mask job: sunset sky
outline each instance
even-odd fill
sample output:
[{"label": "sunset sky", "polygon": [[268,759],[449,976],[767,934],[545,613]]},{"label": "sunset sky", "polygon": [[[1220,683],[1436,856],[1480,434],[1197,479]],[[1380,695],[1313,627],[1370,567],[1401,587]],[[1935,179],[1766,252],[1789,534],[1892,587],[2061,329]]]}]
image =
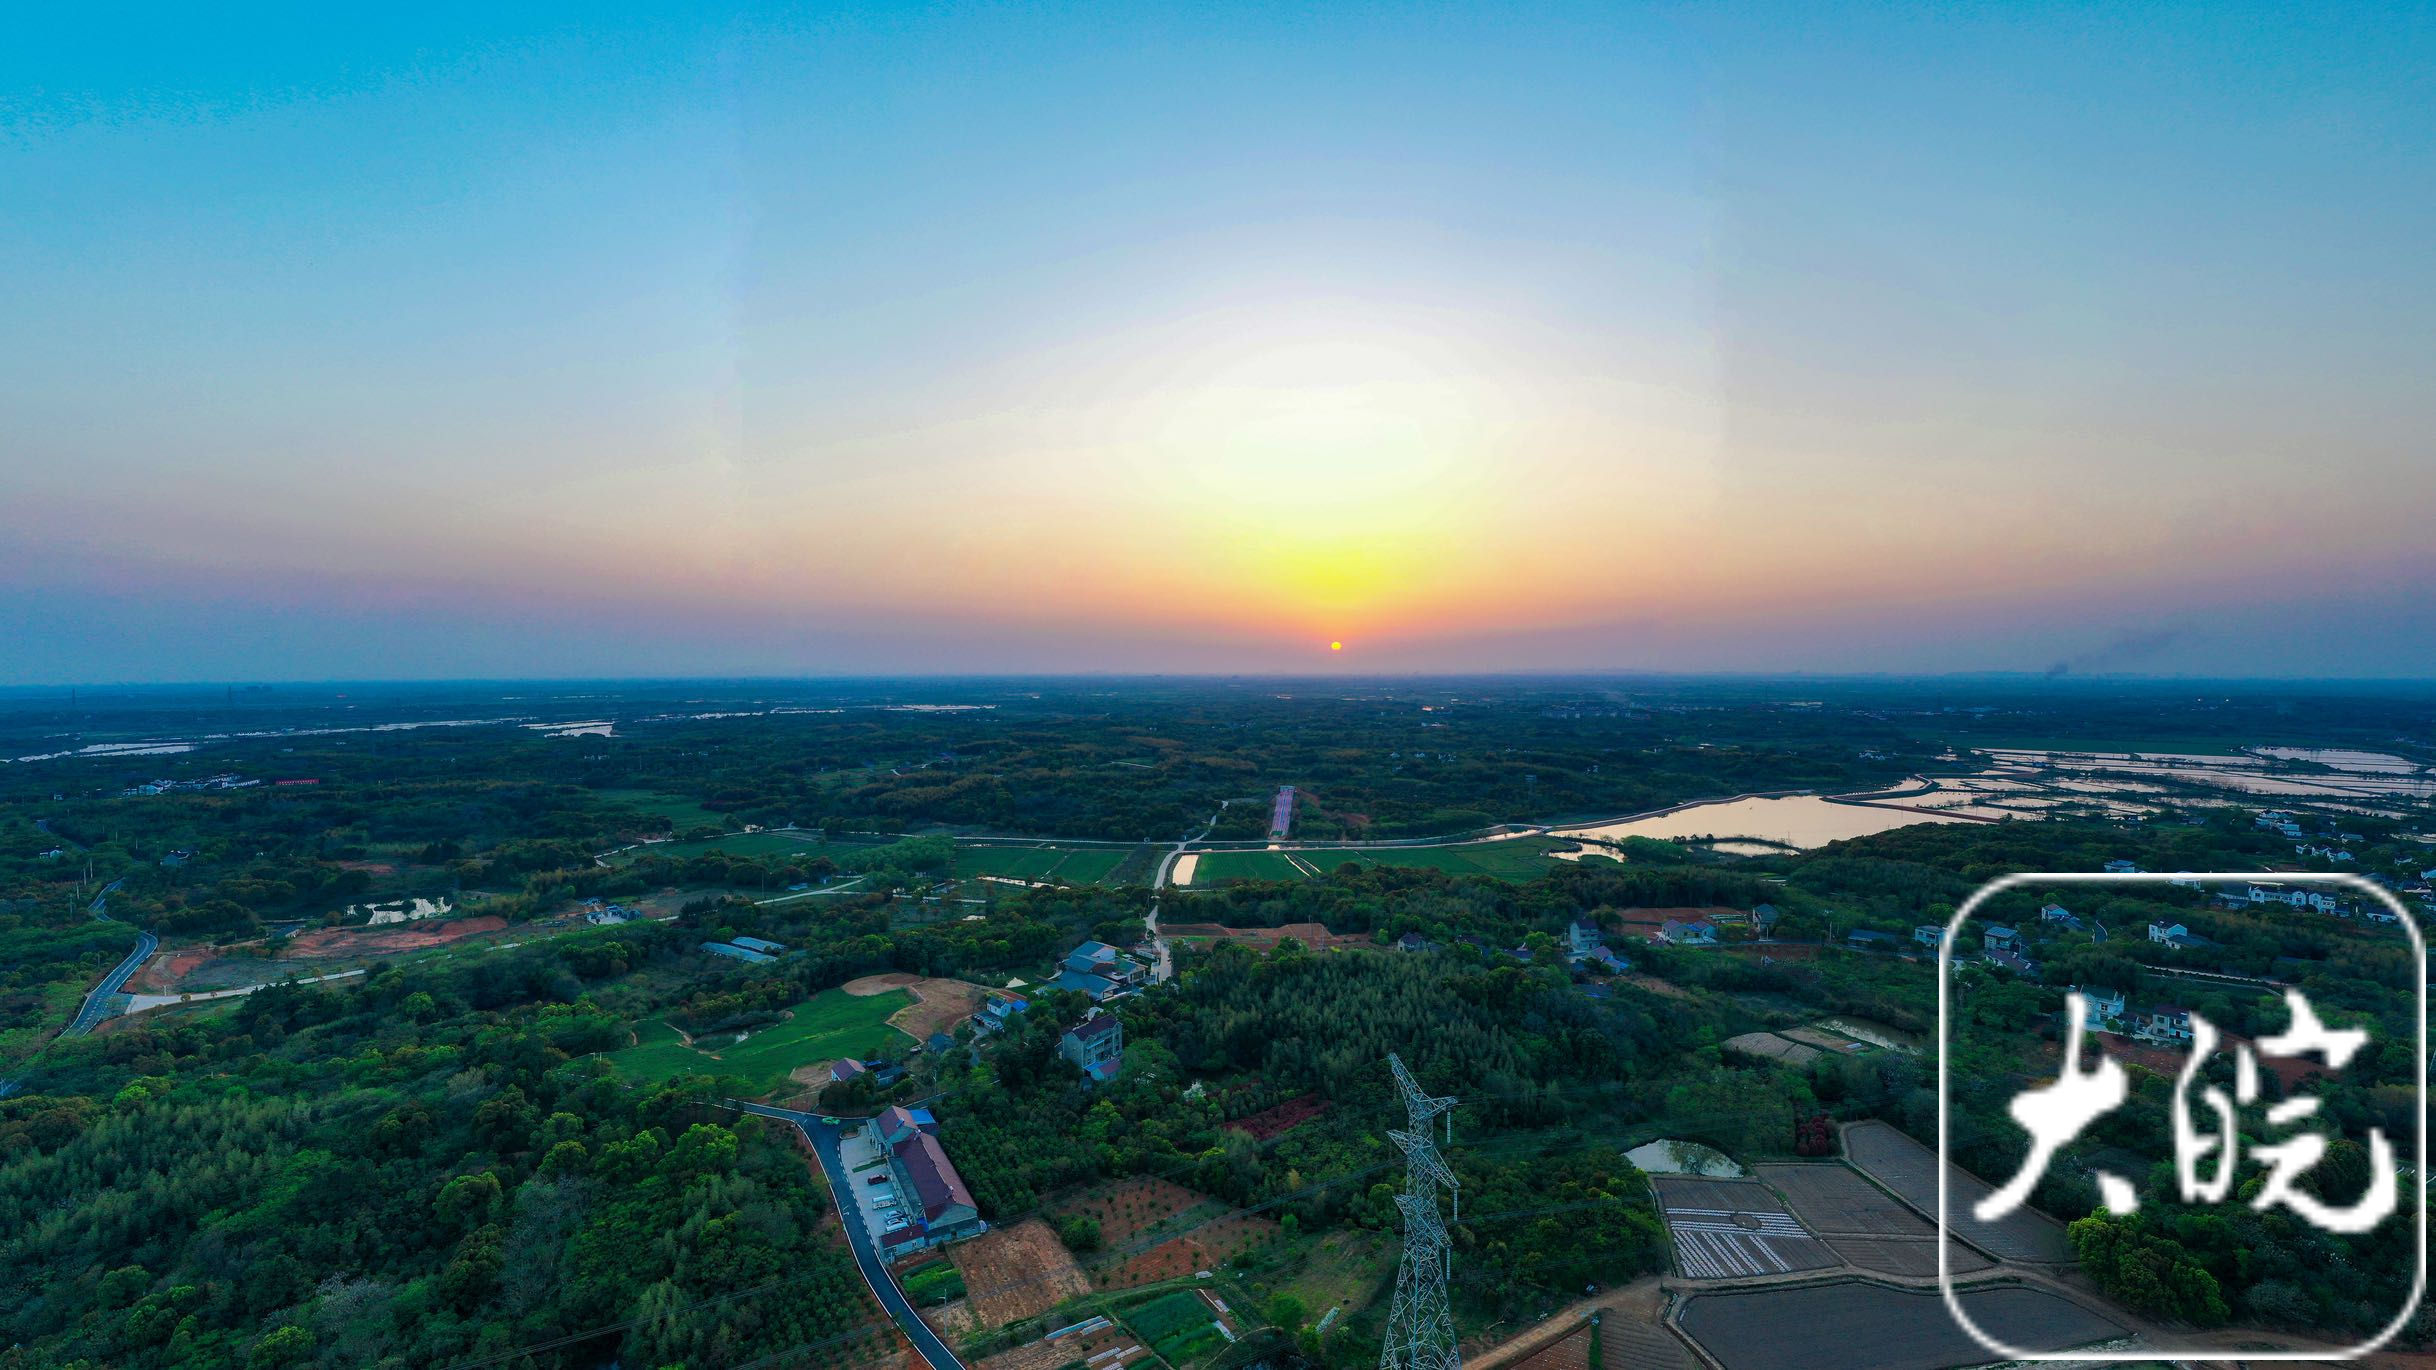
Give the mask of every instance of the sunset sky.
[{"label": "sunset sky", "polygon": [[2436,11],[2426,6],[787,6],[758,9],[595,4],[505,18],[486,5],[19,15],[0,72],[0,681],[1035,671],[1962,670],[2436,676]]}]

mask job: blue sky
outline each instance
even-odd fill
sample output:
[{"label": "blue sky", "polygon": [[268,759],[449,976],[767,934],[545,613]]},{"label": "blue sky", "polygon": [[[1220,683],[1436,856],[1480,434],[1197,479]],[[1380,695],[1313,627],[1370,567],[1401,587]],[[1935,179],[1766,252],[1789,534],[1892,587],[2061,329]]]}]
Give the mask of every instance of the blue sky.
[{"label": "blue sky", "polygon": [[591,7],[345,14],[302,9],[35,15],[0,67],[0,681],[866,671],[1396,669],[2034,670],[2070,658],[2173,673],[2436,675],[2435,407],[2436,15],[2424,7],[2040,6]]}]

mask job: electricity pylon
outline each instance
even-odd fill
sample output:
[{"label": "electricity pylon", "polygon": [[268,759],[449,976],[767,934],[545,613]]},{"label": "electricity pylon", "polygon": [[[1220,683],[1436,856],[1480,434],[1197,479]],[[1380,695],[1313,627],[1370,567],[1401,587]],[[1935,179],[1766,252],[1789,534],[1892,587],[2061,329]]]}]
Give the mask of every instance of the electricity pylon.
[{"label": "electricity pylon", "polygon": [[[1461,1364],[1448,1298],[1452,1251],[1437,1199],[1442,1186],[1453,1196],[1459,1218],[1459,1181],[1441,1159],[1431,1135],[1430,1121],[1452,1112],[1456,1098],[1426,1096],[1398,1056],[1391,1054],[1390,1065],[1408,1114],[1409,1128],[1388,1133],[1409,1160],[1406,1189],[1395,1201],[1404,1218],[1404,1247],[1380,1361],[1381,1370],[1460,1370]],[[1446,1126],[1451,1139],[1451,1115]]]}]

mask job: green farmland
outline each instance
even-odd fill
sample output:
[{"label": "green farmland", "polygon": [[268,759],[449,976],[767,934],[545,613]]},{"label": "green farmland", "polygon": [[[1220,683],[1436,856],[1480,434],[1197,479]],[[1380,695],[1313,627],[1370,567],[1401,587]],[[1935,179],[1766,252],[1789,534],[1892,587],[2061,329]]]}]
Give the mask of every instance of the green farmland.
[{"label": "green farmland", "polygon": [[1508,840],[1433,847],[1385,848],[1319,848],[1284,851],[1227,851],[1203,853],[1199,857],[1192,883],[1195,887],[1244,880],[1296,880],[1329,873],[1348,861],[1364,867],[1390,866],[1438,869],[1453,875],[1486,876],[1511,880],[1530,880],[1554,866],[1557,860],[1547,852],[1558,843],[1542,838],[1517,838]]},{"label": "green farmland", "polygon": [[636,1026],[637,1045],[608,1054],[622,1074],[647,1084],[687,1073],[739,1076],[752,1083],[755,1091],[765,1093],[783,1087],[791,1070],[822,1060],[891,1054],[912,1044],[913,1038],[886,1023],[887,1018],[913,1001],[902,989],[874,996],[853,996],[834,988],[794,1007],[790,1020],[755,1032],[744,1043],[731,1043],[726,1033],[693,1047],[685,1046],[675,1028],[657,1019]]},{"label": "green farmland", "polygon": [[1259,850],[1202,853],[1198,857],[1192,881],[1194,887],[1248,880],[1298,880],[1308,878],[1309,872],[1289,858],[1285,852]]},{"label": "green farmland", "polygon": [[1183,1364],[1227,1344],[1225,1337],[1219,1332],[1213,1311],[1196,1292],[1178,1291],[1128,1309],[1121,1316],[1135,1335],[1171,1364]]},{"label": "green farmland", "polygon": [[679,831],[703,826],[723,826],[727,821],[725,815],[706,807],[694,799],[646,790],[611,788],[591,792],[600,800],[618,804],[665,819]]},{"label": "green farmland", "polygon": [[1515,838],[1507,840],[1438,847],[1327,850],[1300,853],[1305,860],[1329,872],[1347,859],[1366,866],[1421,867],[1442,870],[1455,875],[1484,875],[1502,879],[1521,880],[1533,879],[1558,863],[1547,852],[1560,844],[1544,838]]},{"label": "green farmland", "polygon": [[954,854],[953,873],[959,879],[991,876],[1079,885],[1104,883],[1134,849],[1120,846],[1065,848],[1050,846],[991,846],[959,846]]}]

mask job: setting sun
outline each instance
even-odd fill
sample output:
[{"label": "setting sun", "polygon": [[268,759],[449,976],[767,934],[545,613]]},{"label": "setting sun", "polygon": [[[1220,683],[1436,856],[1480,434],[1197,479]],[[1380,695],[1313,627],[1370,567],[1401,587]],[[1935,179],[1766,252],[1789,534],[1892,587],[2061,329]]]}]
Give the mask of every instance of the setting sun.
[{"label": "setting sun", "polygon": [[1333,652],[1342,650],[1343,646],[1342,641],[1332,641],[1329,649]]}]

